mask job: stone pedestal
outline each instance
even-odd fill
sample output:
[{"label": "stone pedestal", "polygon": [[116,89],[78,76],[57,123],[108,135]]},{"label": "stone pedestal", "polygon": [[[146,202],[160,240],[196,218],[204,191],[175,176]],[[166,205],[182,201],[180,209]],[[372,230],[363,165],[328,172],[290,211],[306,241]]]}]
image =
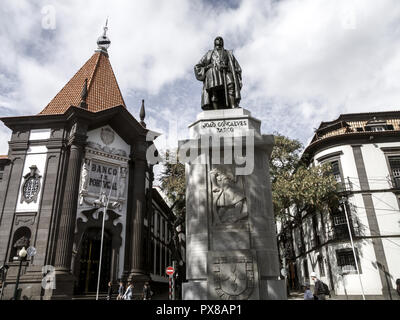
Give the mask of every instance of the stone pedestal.
[{"label": "stone pedestal", "polygon": [[240,108],[223,110],[205,111],[199,114],[196,122],[190,126],[190,140],[180,141],[179,157],[186,162],[186,178],[187,182],[186,203],[187,283],[183,284],[183,300],[211,299],[234,300],[286,299],[286,289],[284,281],[279,280],[279,262],[268,163],[274,142],[273,135],[260,135],[260,121],[252,117],[248,110]]}]

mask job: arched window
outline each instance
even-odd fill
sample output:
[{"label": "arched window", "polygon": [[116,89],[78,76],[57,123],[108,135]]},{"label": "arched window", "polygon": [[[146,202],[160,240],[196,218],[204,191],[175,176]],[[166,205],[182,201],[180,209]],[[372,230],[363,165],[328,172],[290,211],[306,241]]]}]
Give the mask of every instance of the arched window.
[{"label": "arched window", "polygon": [[23,247],[28,248],[30,244],[31,234],[31,230],[27,227],[20,227],[15,231],[12,243],[12,246],[9,259],[11,262],[15,259],[13,258],[18,256],[18,254],[19,250]]}]

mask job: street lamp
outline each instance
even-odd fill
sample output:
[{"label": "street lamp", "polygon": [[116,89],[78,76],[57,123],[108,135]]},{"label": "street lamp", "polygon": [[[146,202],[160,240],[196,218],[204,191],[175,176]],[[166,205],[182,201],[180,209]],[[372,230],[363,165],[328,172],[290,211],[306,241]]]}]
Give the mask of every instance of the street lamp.
[{"label": "street lamp", "polygon": [[[107,209],[108,209],[113,185],[115,176],[113,176],[113,180],[112,181],[111,186],[108,197],[106,195],[105,191],[101,192],[99,199],[95,200],[93,204],[96,206],[103,207],[104,209],[102,223],[101,243],[100,250],[99,266],[98,271],[97,291],[96,292],[96,299],[97,301],[99,296],[100,280],[101,275],[102,259],[103,248],[104,234],[105,218]],[[114,204],[113,202],[112,207]]]},{"label": "street lamp", "polygon": [[28,253],[25,248],[26,247],[22,247],[18,254],[18,258],[20,262],[18,272],[15,286],[14,297],[14,298],[12,299],[17,300],[18,291],[18,287],[19,283],[21,270],[23,261],[25,261]]},{"label": "street lamp", "polygon": [[352,235],[349,219],[347,211],[347,198],[343,196],[342,197],[342,201],[344,209],[346,220],[347,225],[351,243],[353,254],[354,259],[358,275],[362,293],[363,300],[367,300],[365,298],[364,290],[361,278],[356,254],[353,240]]}]

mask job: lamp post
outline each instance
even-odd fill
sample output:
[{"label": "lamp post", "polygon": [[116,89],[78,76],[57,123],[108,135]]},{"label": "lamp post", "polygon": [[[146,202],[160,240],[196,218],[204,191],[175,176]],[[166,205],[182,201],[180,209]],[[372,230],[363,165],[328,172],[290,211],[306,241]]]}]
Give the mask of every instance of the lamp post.
[{"label": "lamp post", "polygon": [[99,295],[100,279],[101,275],[102,257],[103,248],[104,232],[105,218],[107,209],[109,205],[109,202],[111,194],[115,176],[113,176],[113,179],[111,185],[110,191],[108,196],[107,198],[105,192],[101,193],[100,197],[95,203],[99,204],[100,207],[104,207],[104,210],[102,220],[102,230],[101,237],[100,256],[99,261],[98,278],[97,283],[96,300],[98,300]]},{"label": "lamp post", "polygon": [[1,278],[2,284],[0,295],[0,300],[2,300],[3,296],[4,286],[5,288],[5,283],[7,272],[9,268],[9,266],[7,265],[2,265],[4,266],[0,267],[1,274]]},{"label": "lamp post", "polygon": [[18,254],[18,258],[20,262],[17,277],[15,287],[14,295],[13,300],[17,300],[18,292],[18,288],[20,277],[21,270],[23,261],[25,261],[27,256],[27,252],[25,248],[26,247],[22,247]]},{"label": "lamp post", "polygon": [[346,220],[349,234],[352,248],[354,258],[360,284],[363,300],[366,300],[364,292],[364,290],[360,274],[357,258],[356,254],[353,240],[352,235],[351,227],[350,226],[349,219],[346,206],[347,204],[347,198],[343,196],[342,199],[342,203],[343,203]]}]

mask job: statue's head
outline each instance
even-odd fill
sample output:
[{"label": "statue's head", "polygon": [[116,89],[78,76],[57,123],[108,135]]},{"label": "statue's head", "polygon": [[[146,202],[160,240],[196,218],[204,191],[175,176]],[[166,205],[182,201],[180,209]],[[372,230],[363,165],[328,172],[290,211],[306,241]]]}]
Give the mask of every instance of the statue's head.
[{"label": "statue's head", "polygon": [[222,37],[218,36],[219,37],[216,37],[214,41],[214,45],[216,49],[222,49],[224,46],[224,41]]}]

